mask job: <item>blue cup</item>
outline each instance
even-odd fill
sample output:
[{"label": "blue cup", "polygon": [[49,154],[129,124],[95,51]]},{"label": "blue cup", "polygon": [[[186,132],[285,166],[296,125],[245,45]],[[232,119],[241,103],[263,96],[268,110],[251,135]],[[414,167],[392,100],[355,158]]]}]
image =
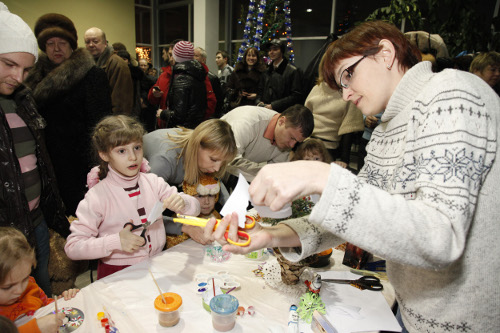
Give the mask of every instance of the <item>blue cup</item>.
[{"label": "blue cup", "polygon": [[212,319],[213,328],[221,332],[225,332],[231,330],[235,326],[236,316],[237,311],[239,304],[237,298],[232,295],[224,294],[213,296],[210,302],[210,306]]}]

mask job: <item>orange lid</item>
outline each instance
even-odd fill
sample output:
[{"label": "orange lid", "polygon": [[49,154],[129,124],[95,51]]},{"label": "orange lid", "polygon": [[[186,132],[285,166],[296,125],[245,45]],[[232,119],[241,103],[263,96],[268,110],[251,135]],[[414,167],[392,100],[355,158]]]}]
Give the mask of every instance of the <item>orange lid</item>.
[{"label": "orange lid", "polygon": [[154,302],[155,308],[160,311],[167,312],[171,312],[177,310],[182,304],[182,300],[181,296],[175,293],[167,292],[169,293],[164,293],[163,295],[165,299],[166,303],[164,303],[162,298],[161,295],[156,298]]}]

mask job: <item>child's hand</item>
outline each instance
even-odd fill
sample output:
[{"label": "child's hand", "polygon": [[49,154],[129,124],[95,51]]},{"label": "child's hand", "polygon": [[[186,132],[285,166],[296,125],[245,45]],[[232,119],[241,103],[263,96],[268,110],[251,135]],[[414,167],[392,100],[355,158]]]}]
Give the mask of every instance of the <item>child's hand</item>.
[{"label": "child's hand", "polygon": [[185,205],[184,199],[178,194],[174,194],[164,200],[163,205],[164,209],[168,209],[176,213],[180,212],[184,209]]},{"label": "child's hand", "polygon": [[[119,233],[121,245],[122,250],[128,253],[132,253],[136,251],[140,247],[145,244],[145,242],[144,238],[134,234],[130,231],[132,227],[131,225],[127,225],[126,227],[122,229]],[[133,223],[133,220],[129,221]]]},{"label": "child's hand", "polygon": [[79,291],[79,289],[70,289],[63,292],[62,295],[58,296],[58,300],[59,299],[63,297],[64,297],[64,300],[68,300],[74,298]]},{"label": "child's hand", "polygon": [[65,318],[65,314],[61,312],[60,312],[56,314],[52,314],[36,319],[38,327],[42,333],[54,333],[58,332],[60,326],[63,325],[63,319]]}]

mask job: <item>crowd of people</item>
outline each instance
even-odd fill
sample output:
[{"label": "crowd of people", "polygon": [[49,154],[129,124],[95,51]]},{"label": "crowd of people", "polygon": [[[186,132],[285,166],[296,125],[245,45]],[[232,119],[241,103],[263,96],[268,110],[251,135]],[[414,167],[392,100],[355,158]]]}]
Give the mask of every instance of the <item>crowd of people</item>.
[{"label": "crowd of people", "polygon": [[[294,262],[347,241],[387,260],[388,276],[396,292],[398,319],[404,332],[448,331],[463,332],[494,331],[500,329],[500,295],[494,277],[500,263],[495,249],[500,213],[496,203],[500,173],[498,161],[500,56],[496,51],[484,52],[447,66],[440,59],[449,55],[439,39],[422,32],[404,34],[391,24],[378,21],[361,24],[337,40],[329,41],[317,56],[314,72],[304,73],[287,59],[285,43],[276,38],[263,46],[263,51],[249,46],[233,69],[230,55],[221,49],[215,54],[218,73],[211,73],[206,65],[207,51],[184,40],[175,40],[162,50],[163,67],[157,76],[146,59],[135,59],[120,42],[109,45],[104,30],[93,26],[84,32],[84,47],[78,47],[78,34],[71,19],[58,13],[43,14],[32,29],[0,1],[0,170],[3,186],[0,196],[0,328],[54,300],[49,271],[50,229],[67,239],[63,252],[72,260],[97,260],[98,280],[161,252],[167,247],[167,235],[186,235],[202,245],[217,240],[228,251],[241,254],[268,247],[279,247],[283,256]],[[215,232],[212,228],[240,173],[250,182],[251,202],[278,210],[298,197],[314,194],[322,195],[310,216],[287,220],[273,227],[254,227],[251,244],[245,248],[227,244],[223,233],[228,227],[230,239],[237,241],[237,214],[226,215]],[[158,201],[162,202],[165,217],[175,213],[210,218],[206,228],[171,223],[167,218],[142,232],[141,226]],[[62,321],[61,314],[52,314],[18,326],[19,332],[55,332]],[[351,167],[351,147],[358,142],[362,167]],[[66,299],[76,296],[77,289],[56,292]],[[419,36],[429,37],[426,50],[419,47]]]}]

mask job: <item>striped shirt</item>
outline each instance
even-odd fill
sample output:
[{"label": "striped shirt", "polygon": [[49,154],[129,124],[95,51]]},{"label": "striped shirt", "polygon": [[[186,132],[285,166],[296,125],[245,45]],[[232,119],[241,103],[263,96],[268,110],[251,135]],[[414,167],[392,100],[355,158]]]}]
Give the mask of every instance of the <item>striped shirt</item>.
[{"label": "striped shirt", "polygon": [[39,207],[41,191],[41,181],[39,171],[37,166],[36,147],[36,142],[30,130],[24,121],[16,112],[16,105],[15,100],[1,96],[0,99],[0,107],[4,110],[6,119],[12,132],[12,137],[14,145],[14,152],[18,159],[21,170],[24,183],[24,192],[33,218],[34,216],[33,225],[35,226],[42,220],[42,216]]}]

